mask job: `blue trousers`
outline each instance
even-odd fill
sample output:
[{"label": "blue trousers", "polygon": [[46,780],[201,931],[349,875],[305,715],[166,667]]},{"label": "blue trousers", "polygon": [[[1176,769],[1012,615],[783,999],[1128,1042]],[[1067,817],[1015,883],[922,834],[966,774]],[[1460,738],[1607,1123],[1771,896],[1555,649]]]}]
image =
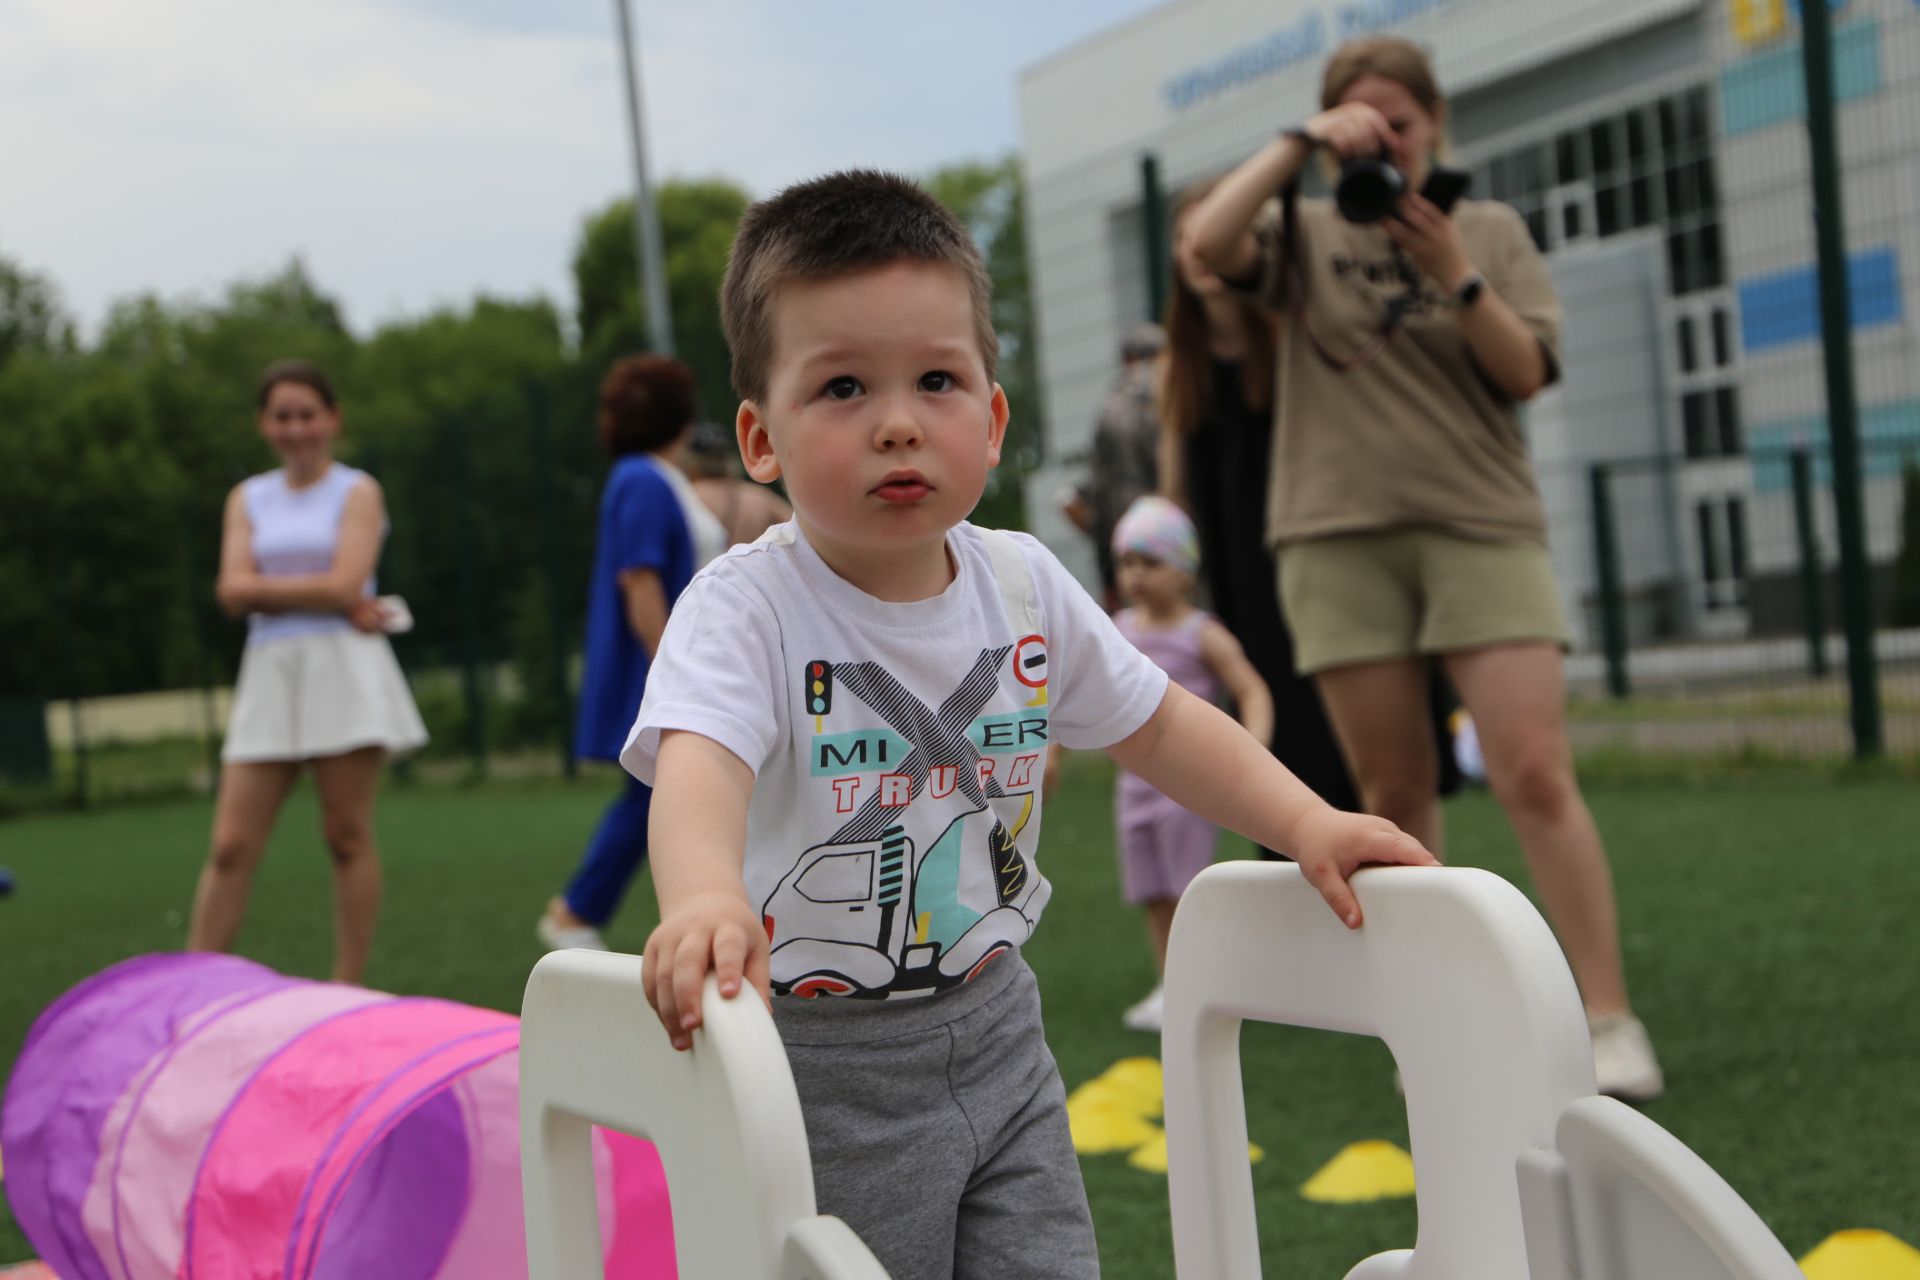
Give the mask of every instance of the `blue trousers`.
[{"label": "blue trousers", "polygon": [[623,790],[608,806],[564,895],[568,908],[580,919],[597,928],[606,926],[617,910],[628,885],[646,855],[652,788],[628,775]]}]

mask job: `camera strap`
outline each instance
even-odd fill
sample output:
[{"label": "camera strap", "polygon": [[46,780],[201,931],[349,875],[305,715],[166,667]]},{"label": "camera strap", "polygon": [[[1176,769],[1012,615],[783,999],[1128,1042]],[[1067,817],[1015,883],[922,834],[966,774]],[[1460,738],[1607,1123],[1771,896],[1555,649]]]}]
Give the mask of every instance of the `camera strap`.
[{"label": "camera strap", "polygon": [[1400,294],[1389,299],[1379,328],[1356,353],[1346,357],[1334,352],[1314,331],[1307,317],[1304,261],[1300,252],[1297,209],[1299,186],[1297,179],[1288,183],[1281,193],[1282,208],[1283,296],[1287,311],[1323,362],[1337,372],[1348,372],[1369,365],[1382,354],[1400,327],[1411,299],[1411,294]]}]

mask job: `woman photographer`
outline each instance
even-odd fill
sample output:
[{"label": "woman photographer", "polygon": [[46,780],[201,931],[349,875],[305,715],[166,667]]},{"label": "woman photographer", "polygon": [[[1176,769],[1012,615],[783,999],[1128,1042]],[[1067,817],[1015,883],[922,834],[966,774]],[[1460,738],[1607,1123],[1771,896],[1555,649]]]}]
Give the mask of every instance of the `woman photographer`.
[{"label": "woman photographer", "polygon": [[[1321,113],[1280,135],[1221,181],[1187,219],[1195,253],[1214,272],[1282,309],[1267,527],[1301,672],[1313,675],[1365,804],[1439,852],[1443,825],[1433,785],[1435,743],[1427,728],[1427,655],[1437,653],[1479,731],[1493,792],[1512,823],[1587,1005],[1601,1090],[1638,1101],[1660,1095],[1662,1073],[1625,992],[1611,874],[1602,842],[1576,781],[1564,723],[1563,650],[1569,640],[1546,548],[1545,517],[1516,409],[1555,380],[1559,306],[1543,262],[1517,212],[1494,201],[1463,201],[1449,213],[1421,192],[1451,204],[1434,172],[1447,112],[1426,54],[1406,40],[1379,36],[1342,45],[1324,70]],[[1359,175],[1333,201],[1298,197],[1298,177],[1317,151]]]}]

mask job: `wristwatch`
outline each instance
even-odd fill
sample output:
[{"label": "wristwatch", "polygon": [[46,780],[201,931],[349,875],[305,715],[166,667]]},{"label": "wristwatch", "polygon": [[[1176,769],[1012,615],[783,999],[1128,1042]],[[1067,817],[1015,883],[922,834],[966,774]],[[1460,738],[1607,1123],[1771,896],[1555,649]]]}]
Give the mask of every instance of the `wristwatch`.
[{"label": "wristwatch", "polygon": [[1316,150],[1321,144],[1320,140],[1307,131],[1304,125],[1294,125],[1281,130],[1279,137],[1298,139],[1310,151]]},{"label": "wristwatch", "polygon": [[1454,295],[1456,306],[1462,310],[1470,309],[1478,302],[1486,287],[1485,277],[1475,271],[1457,286]]}]

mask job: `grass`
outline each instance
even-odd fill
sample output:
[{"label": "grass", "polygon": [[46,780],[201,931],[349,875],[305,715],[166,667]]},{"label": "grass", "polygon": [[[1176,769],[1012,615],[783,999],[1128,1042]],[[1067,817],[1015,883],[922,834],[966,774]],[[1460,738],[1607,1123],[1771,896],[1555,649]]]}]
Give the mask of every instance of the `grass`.
[{"label": "grass", "polygon": [[[1648,1112],[1702,1155],[1741,1192],[1797,1257],[1839,1228],[1878,1227],[1920,1244],[1920,1178],[1911,1148],[1920,1128],[1920,972],[1908,937],[1920,910],[1910,779],[1811,775],[1717,784],[1601,786],[1591,796],[1617,867],[1630,980],[1667,1065],[1671,1093]],[[548,783],[391,787],[381,807],[389,896],[370,984],[513,1009],[536,953],[532,917],[568,872],[613,784],[603,777],[571,786]],[[0,1072],[9,1069],[34,1014],[72,983],[128,955],[177,946],[210,815],[205,798],[80,813],[52,813],[0,823],[0,861],[17,872],[19,891],[0,903]],[[1349,1142],[1408,1138],[1386,1051],[1373,1041],[1325,1033],[1249,1026],[1242,1042],[1251,1136],[1268,1153],[1254,1173],[1269,1275],[1338,1277],[1366,1253],[1412,1244],[1416,1222],[1411,1200],[1332,1208],[1300,1200],[1296,1187]],[[1151,984],[1140,922],[1119,900],[1104,761],[1084,759],[1049,808],[1043,864],[1057,891],[1028,957],[1041,976],[1051,1042],[1069,1089],[1153,1044],[1119,1027],[1118,1012]],[[310,793],[292,802],[261,875],[243,951],[291,973],[324,976],[329,960],[327,878]],[[1084,1162],[1109,1280],[1143,1280],[1171,1273],[1165,1180],[1105,1155]],[[1498,812],[1482,794],[1450,805],[1452,860],[1519,876],[1519,856]],[[637,951],[653,921],[652,891],[643,882],[609,936],[616,946]],[[28,1246],[10,1217],[0,1210],[0,1263],[28,1256]]]}]

